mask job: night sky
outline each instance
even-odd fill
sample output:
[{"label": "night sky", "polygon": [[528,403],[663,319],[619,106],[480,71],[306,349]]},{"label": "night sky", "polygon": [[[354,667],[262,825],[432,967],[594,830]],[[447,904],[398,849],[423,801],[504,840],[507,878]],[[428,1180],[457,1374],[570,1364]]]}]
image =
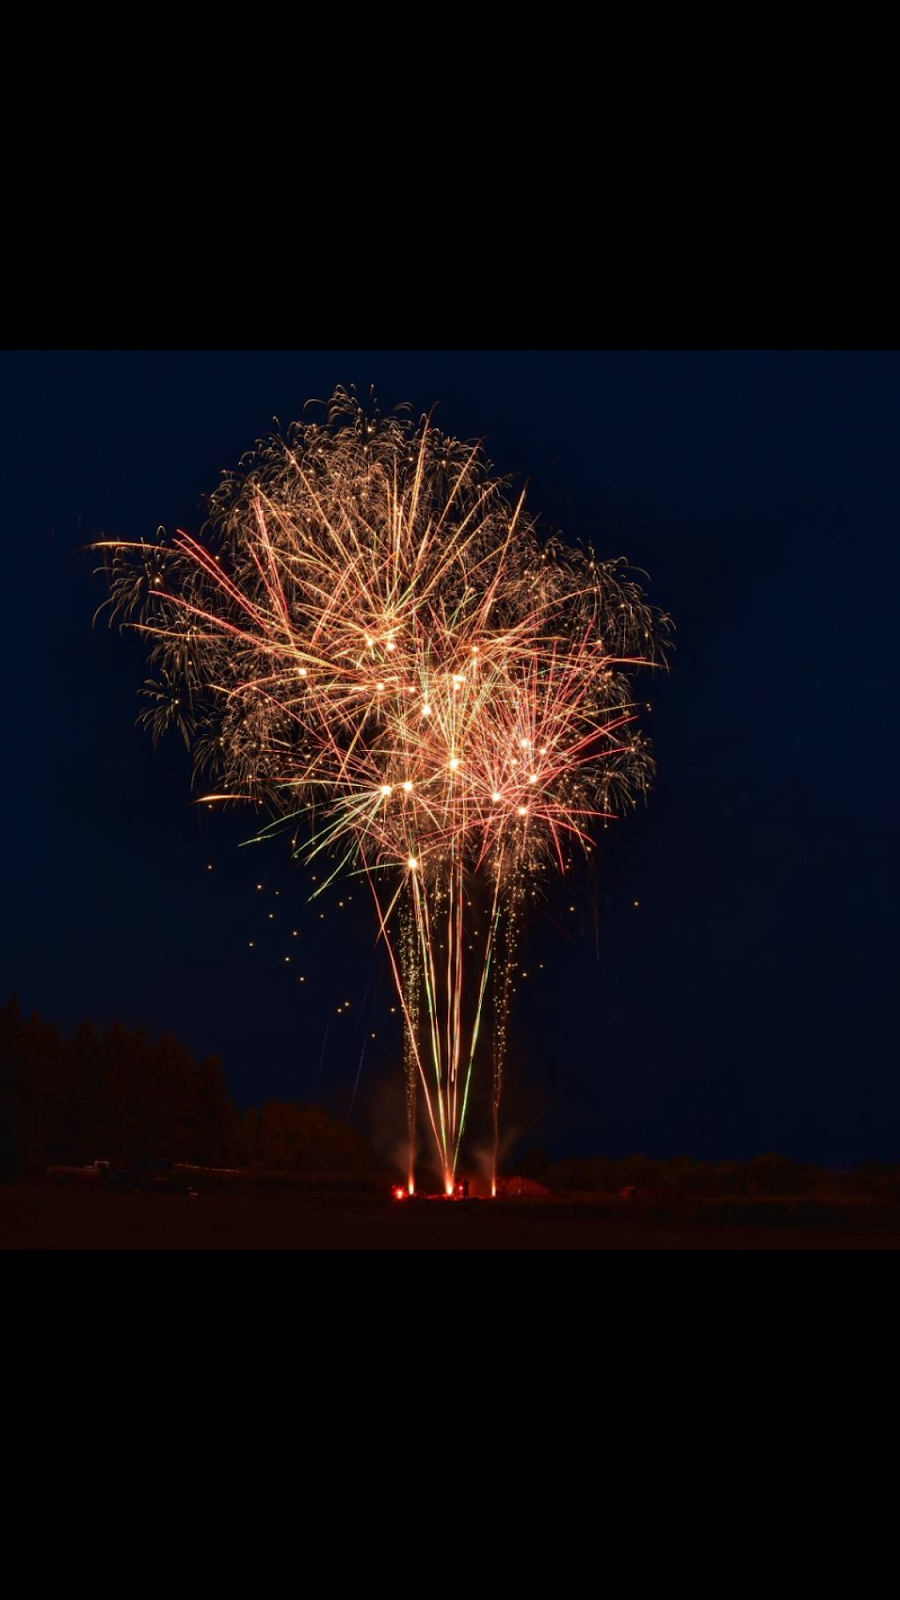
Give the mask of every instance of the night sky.
[{"label": "night sky", "polygon": [[900,518],[900,357],[890,352],[80,351],[5,353],[2,366],[4,711],[3,912],[0,988],[68,1029],[86,1016],[178,1032],[197,1053],[219,1052],[241,1105],[275,1096],[321,1102],[346,1117],[361,1128],[388,1143],[403,1122],[399,1020],[362,888],[337,888],[311,907],[309,874],[288,861],[283,844],[238,848],[254,832],[252,815],[209,813],[192,804],[189,756],[175,734],[157,750],[135,723],[145,671],[143,646],[91,620],[106,591],[84,547],[95,537],[135,539],[203,525],[203,495],[277,417],[286,424],[338,383],[376,386],[384,408],[406,400],[460,438],[483,437],[497,469],[530,480],[529,506],[570,540],[591,539],[602,557],[624,555],[649,574],[649,597],[677,623],[670,674],[645,683],[659,777],[647,805],[603,834],[598,873],[550,886],[523,947],[506,1101],[507,1126],[556,1153],[748,1158],[766,1149],[842,1167],[867,1157],[900,1160],[896,1025],[895,666]]}]

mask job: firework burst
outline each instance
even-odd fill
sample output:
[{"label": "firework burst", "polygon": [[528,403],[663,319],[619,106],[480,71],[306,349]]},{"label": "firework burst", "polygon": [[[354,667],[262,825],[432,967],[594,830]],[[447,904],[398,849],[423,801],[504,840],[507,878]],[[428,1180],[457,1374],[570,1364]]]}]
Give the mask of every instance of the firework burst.
[{"label": "firework burst", "polygon": [[453,1188],[475,1064],[491,1013],[495,1161],[513,967],[523,909],[543,874],[592,849],[595,828],[647,790],[653,764],[638,728],[633,670],[659,660],[661,622],[624,566],[540,536],[524,505],[492,471],[480,445],[453,440],[424,419],[382,415],[339,389],[320,423],[304,422],[262,444],[217,488],[201,539],[180,531],[171,542],[104,542],[112,617],[146,636],[155,673],[144,718],[156,736],[177,725],[213,789],[204,799],[265,804],[273,818],[259,837],[286,825],[299,840],[296,855],[328,862],[318,893],[339,875],[362,874],[370,887],[404,1012],[411,1193],[420,1098],[448,1190]]}]

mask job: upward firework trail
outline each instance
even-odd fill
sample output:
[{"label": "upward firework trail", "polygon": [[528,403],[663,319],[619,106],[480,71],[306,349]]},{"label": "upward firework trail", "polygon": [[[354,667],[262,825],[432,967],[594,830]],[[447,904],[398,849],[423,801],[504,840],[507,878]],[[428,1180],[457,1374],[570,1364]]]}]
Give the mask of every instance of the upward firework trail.
[{"label": "upward firework trail", "polygon": [[653,765],[636,726],[631,670],[658,658],[658,619],[622,566],[538,537],[535,523],[492,470],[479,445],[451,439],[424,420],[382,416],[338,389],[323,424],[302,423],[260,445],[216,491],[202,540],[180,531],[171,543],[106,543],[112,616],[149,637],[156,675],[144,717],[156,736],[174,723],[217,786],[208,799],[265,802],[275,818],[262,832],[306,822],[298,856],[329,860],[326,884],[342,873],[366,875],[403,1007],[412,1193],[418,1094],[422,1099],[448,1189],[452,1191],[483,1017],[491,1009],[495,1153],[518,925],[541,872],[592,848],[592,829],[647,789]]}]

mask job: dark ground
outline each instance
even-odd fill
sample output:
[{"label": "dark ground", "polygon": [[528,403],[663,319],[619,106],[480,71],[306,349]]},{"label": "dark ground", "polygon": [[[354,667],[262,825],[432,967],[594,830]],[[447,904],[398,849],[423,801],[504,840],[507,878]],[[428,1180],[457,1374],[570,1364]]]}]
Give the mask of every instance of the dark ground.
[{"label": "dark ground", "polygon": [[900,1227],[748,1225],[698,1222],[683,1216],[660,1218],[622,1206],[597,1213],[588,1205],[551,1202],[539,1208],[510,1202],[457,1204],[268,1199],[230,1196],[121,1195],[63,1190],[38,1184],[0,1188],[0,1248],[11,1250],[299,1249],[326,1250],[432,1249],[789,1250],[806,1249],[879,1250],[900,1248]]}]

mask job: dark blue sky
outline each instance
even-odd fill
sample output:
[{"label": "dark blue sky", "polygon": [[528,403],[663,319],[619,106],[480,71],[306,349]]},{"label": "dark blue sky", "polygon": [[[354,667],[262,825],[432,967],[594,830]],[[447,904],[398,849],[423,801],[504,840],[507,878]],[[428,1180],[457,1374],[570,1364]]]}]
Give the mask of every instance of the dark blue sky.
[{"label": "dark blue sky", "polygon": [[276,416],[286,423],[339,382],[376,385],[385,406],[408,400],[460,437],[484,436],[497,468],[530,478],[530,505],[565,534],[648,570],[650,595],[678,624],[671,674],[653,685],[648,726],[661,769],[648,808],[606,833],[596,885],[585,870],[576,893],[552,890],[530,933],[514,1029],[506,1113],[512,1126],[559,1151],[748,1156],[767,1148],[840,1165],[869,1156],[900,1159],[900,1098],[894,1013],[896,926],[894,615],[898,588],[900,359],[894,352],[92,351],[5,353],[1,386],[4,508],[2,601],[7,759],[2,791],[4,908],[0,987],[68,1028],[86,1015],[176,1030],[198,1051],[219,1051],[239,1100],[316,1096],[346,1115],[366,1038],[354,1117],[363,1127],[400,1125],[399,1031],[361,893],[307,906],[307,880],[276,848],[238,851],[251,819],[212,817],[191,806],[188,758],[173,738],[157,752],[134,724],[144,672],[141,646],[90,622],[105,590],[81,548],[97,535],[136,538],[203,523],[203,495]]}]

